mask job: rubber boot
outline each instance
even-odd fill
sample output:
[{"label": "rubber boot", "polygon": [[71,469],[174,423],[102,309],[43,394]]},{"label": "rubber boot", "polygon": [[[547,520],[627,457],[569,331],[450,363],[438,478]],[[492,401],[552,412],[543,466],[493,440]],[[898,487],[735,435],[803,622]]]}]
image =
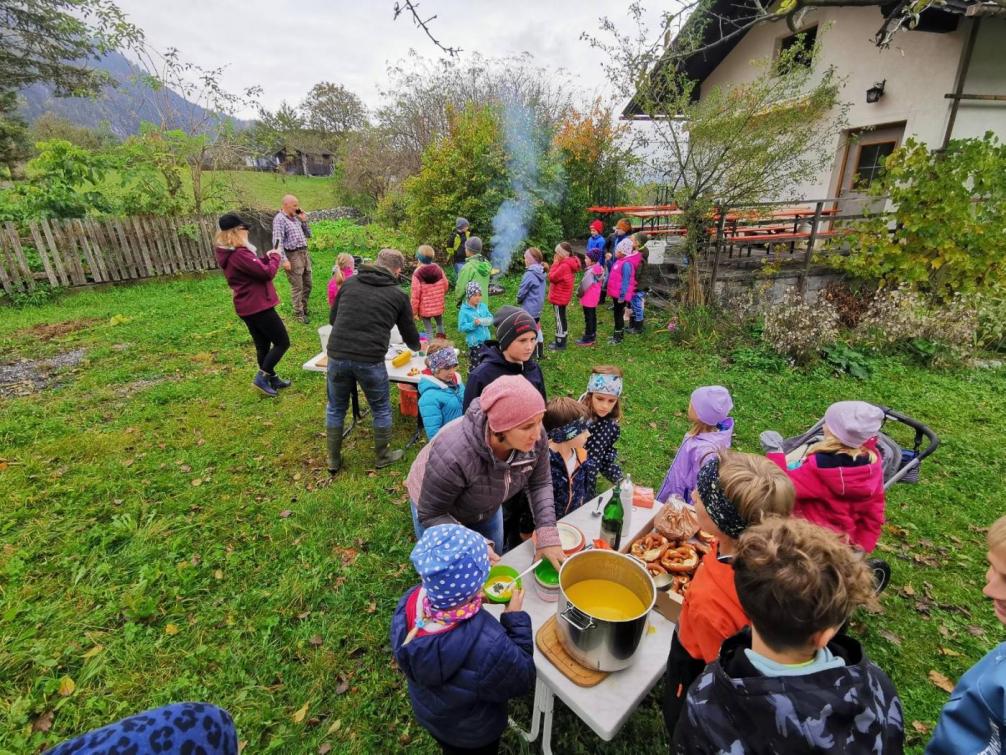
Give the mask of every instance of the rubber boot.
[{"label": "rubber boot", "polygon": [[392,434],[392,428],[374,428],[375,449],[376,457],[376,467],[379,469],[390,465],[402,459],[404,451],[399,449],[393,450],[389,448]]},{"label": "rubber boot", "polygon": [[645,315],[644,318],[636,319],[636,333],[640,335],[644,333],[644,325]]},{"label": "rubber boot", "polygon": [[560,351],[565,350],[566,346],[566,337],[561,338],[557,337],[553,343],[549,345],[549,349],[553,351]]},{"label": "rubber boot", "polygon": [[341,447],[343,439],[343,426],[326,427],[327,445],[327,459],[328,470],[331,475],[335,475],[341,468],[342,461],[341,456]]},{"label": "rubber boot", "polygon": [[629,322],[625,330],[626,334],[631,334],[633,335],[641,333],[638,327],[637,321],[634,317],[630,317]]}]

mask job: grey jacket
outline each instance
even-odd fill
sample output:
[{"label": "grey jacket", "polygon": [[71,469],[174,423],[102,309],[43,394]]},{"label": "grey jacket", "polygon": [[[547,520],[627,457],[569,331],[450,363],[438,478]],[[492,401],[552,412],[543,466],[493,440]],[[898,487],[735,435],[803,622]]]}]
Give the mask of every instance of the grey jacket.
[{"label": "grey jacket", "polygon": [[480,400],[475,398],[463,416],[444,425],[414,460],[406,481],[409,496],[416,506],[420,523],[425,527],[447,523],[474,524],[490,518],[504,502],[522,490],[526,491],[535,523],[538,548],[560,544],[555,516],[547,434],[543,431],[531,452],[513,452],[507,460],[498,460],[492,452],[487,439],[487,419],[480,407]]}]

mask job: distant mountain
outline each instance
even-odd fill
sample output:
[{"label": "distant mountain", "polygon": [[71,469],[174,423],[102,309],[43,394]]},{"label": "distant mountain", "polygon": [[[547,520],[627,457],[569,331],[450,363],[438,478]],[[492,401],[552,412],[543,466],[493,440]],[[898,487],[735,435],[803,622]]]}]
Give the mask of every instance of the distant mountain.
[{"label": "distant mountain", "polygon": [[[54,96],[52,88],[42,84],[33,85],[21,91],[21,113],[31,123],[47,111],[80,125],[95,128],[106,122],[116,136],[125,137],[138,133],[142,120],[160,124],[163,116],[156,104],[167,103],[164,110],[180,115],[177,122],[167,124],[172,127],[200,121],[209,113],[208,124],[218,124],[226,117],[213,114],[201,107],[188,101],[170,89],[156,92],[142,82],[141,71],[121,54],[112,52],[103,58],[95,67],[107,71],[119,84],[115,87],[107,87],[95,98],[70,97],[62,98]],[[248,123],[237,119],[229,119],[240,127]]]}]

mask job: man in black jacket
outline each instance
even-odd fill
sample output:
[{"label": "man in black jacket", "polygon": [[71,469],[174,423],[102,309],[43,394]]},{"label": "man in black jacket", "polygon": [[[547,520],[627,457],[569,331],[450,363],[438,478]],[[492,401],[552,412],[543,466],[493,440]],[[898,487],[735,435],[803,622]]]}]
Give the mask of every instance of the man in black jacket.
[{"label": "man in black jacket", "polygon": [[403,451],[389,449],[392,431],[392,414],[385,357],[389,345],[391,328],[397,325],[404,342],[415,352],[420,348],[419,337],[414,321],[409,296],[397,285],[404,263],[403,253],[392,249],[382,249],[373,265],[364,265],[342,285],[331,309],[329,318],[332,328],[327,347],[328,362],[326,427],[329,471],[334,474],[341,468],[341,448],[344,421],[355,383],[360,383],[373,416],[375,447],[378,469],[402,459]]}]

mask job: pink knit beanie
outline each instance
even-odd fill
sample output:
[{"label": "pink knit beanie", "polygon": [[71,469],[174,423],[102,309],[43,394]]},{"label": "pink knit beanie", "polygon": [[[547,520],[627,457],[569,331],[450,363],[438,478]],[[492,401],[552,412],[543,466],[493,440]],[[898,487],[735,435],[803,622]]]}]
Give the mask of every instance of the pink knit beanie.
[{"label": "pink knit beanie", "polygon": [[485,388],[480,397],[480,407],[487,417],[491,431],[500,433],[509,431],[536,416],[545,412],[545,403],[540,393],[527,379],[518,375],[505,375],[496,379]]}]

